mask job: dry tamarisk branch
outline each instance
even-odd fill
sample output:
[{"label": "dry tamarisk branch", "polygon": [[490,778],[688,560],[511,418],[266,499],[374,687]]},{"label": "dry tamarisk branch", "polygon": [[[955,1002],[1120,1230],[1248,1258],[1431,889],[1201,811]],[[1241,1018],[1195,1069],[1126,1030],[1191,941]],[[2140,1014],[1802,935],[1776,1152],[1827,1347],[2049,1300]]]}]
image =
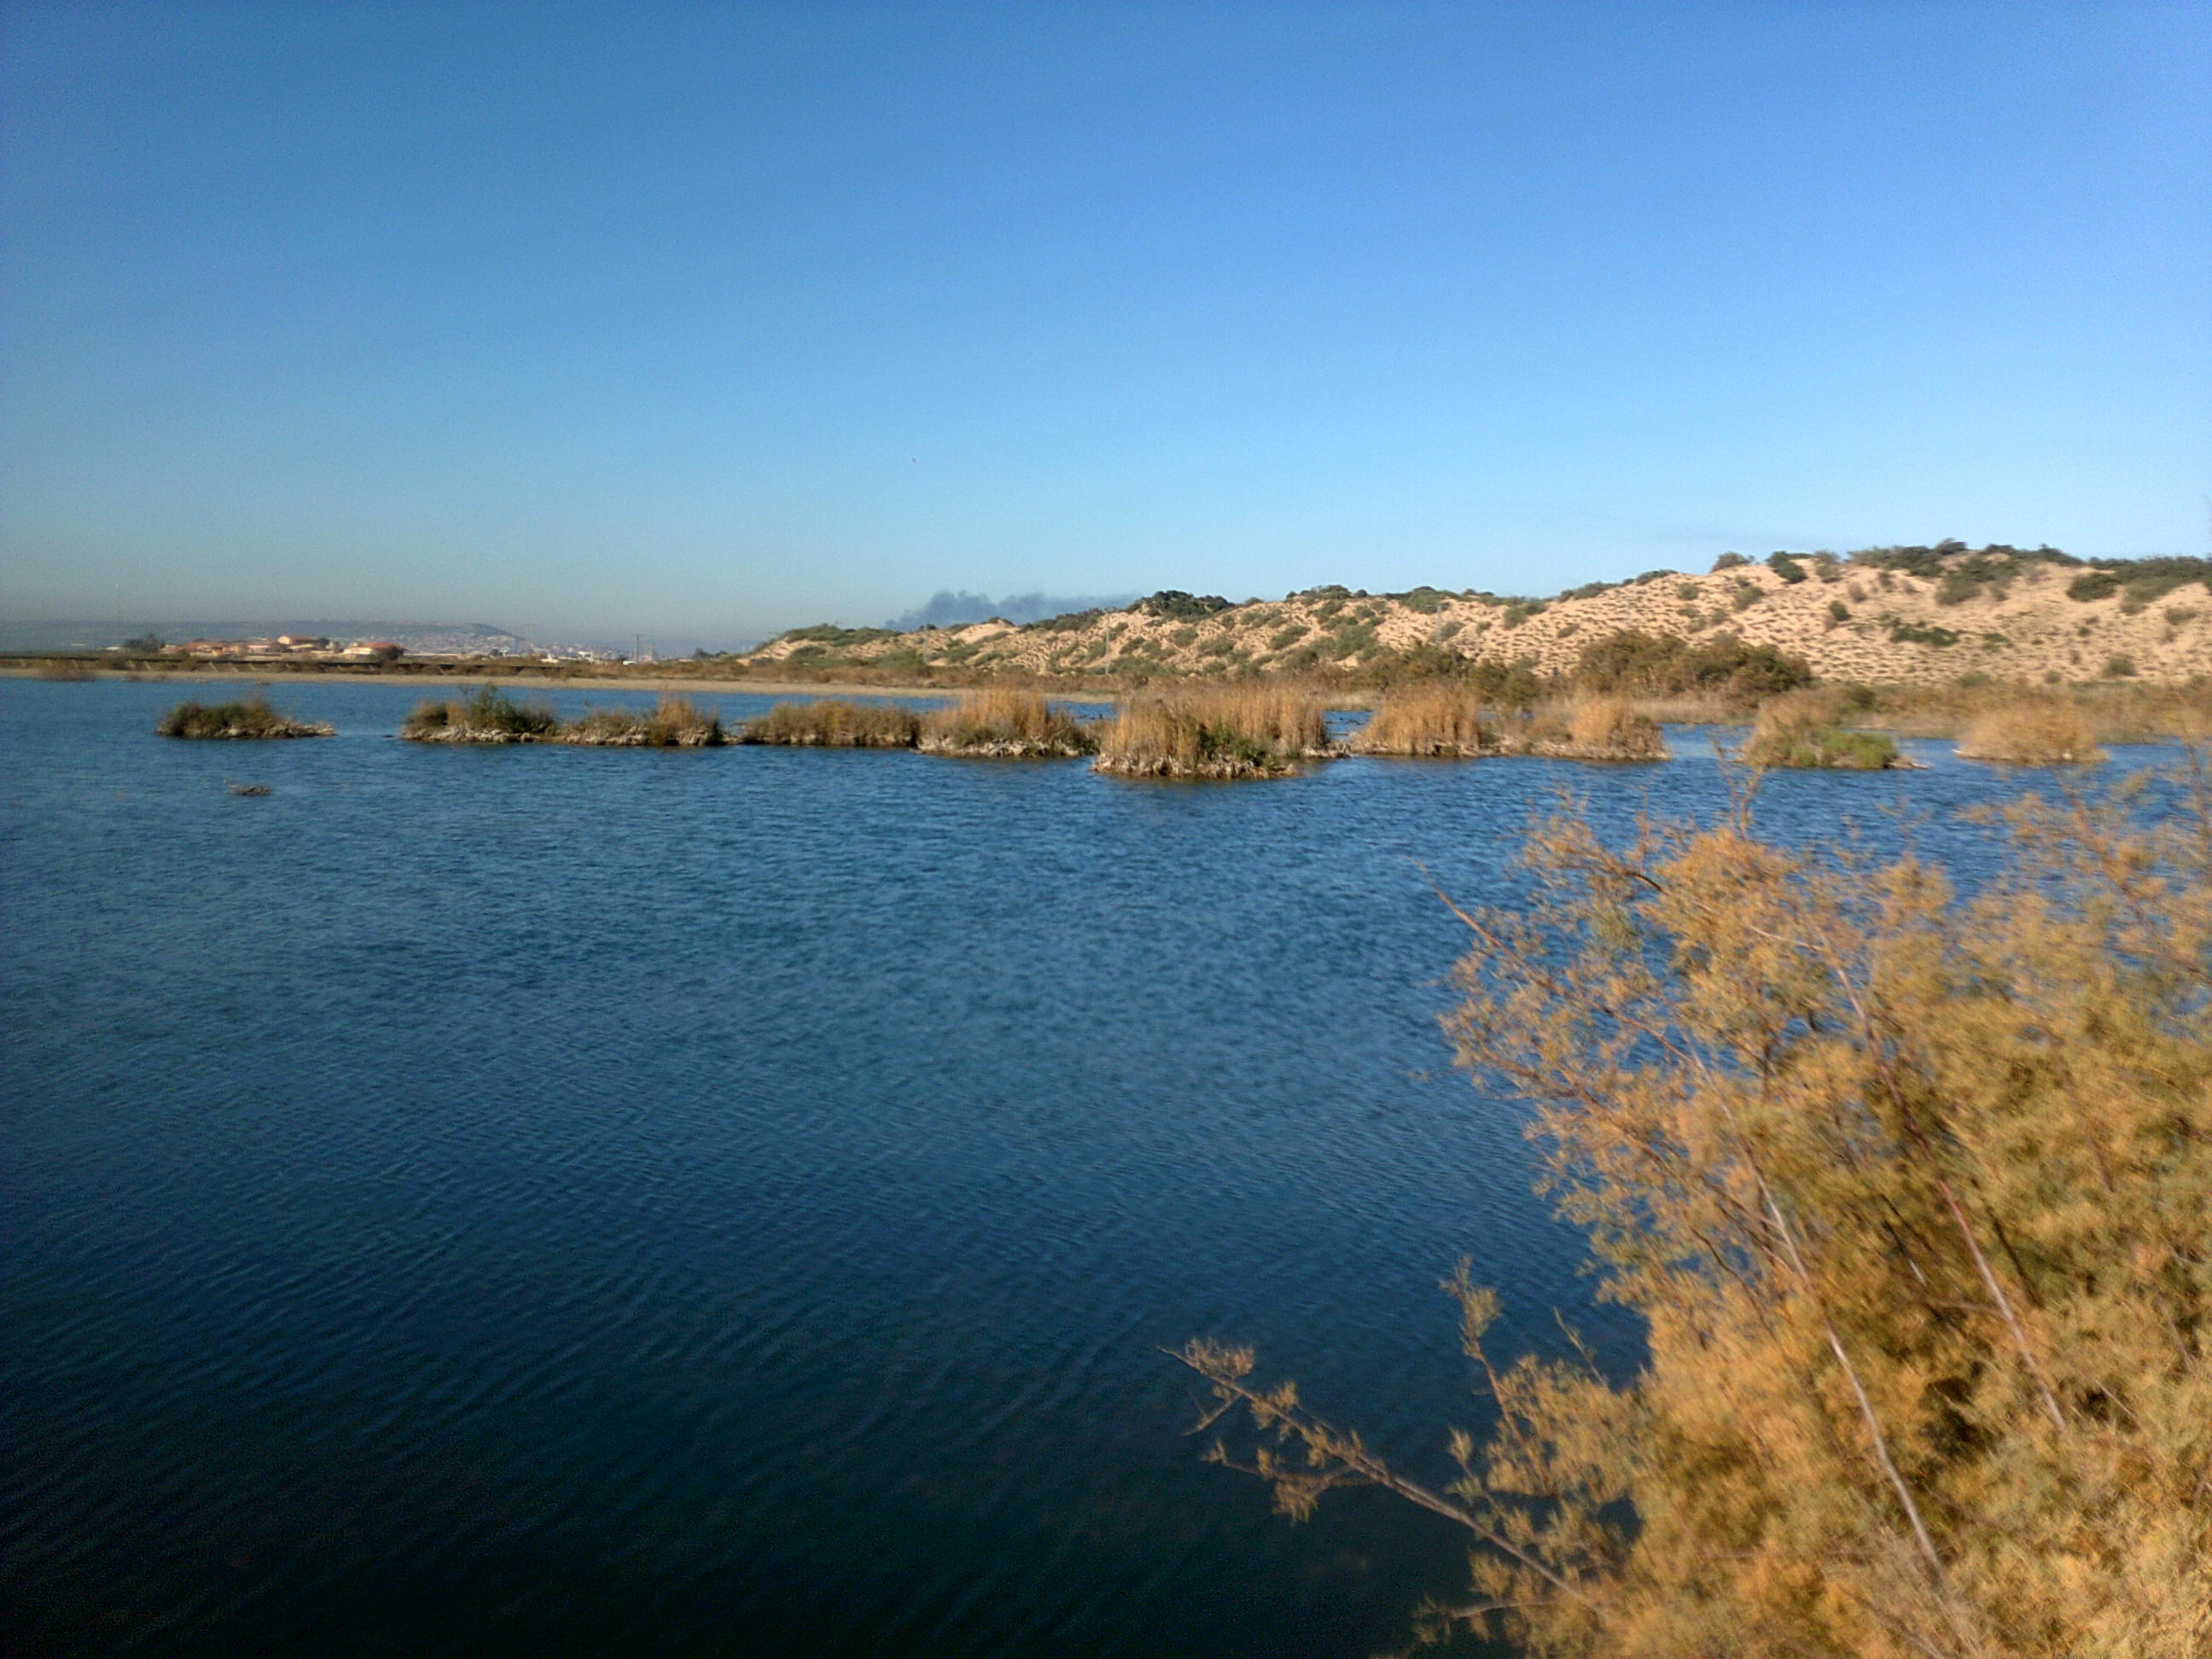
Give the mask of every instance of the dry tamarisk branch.
[{"label": "dry tamarisk branch", "polygon": [[1609,846],[1572,810],[1534,830],[1523,854],[1531,896],[1518,908],[1457,909],[1470,937],[1447,1025],[1464,1066],[1525,1102],[1561,1213],[1587,1230],[1608,1297],[1636,1310],[1649,1329],[1644,1365],[1624,1381],[1578,1359],[1494,1364],[1484,1345],[1499,1304],[1465,1267],[1449,1283],[1491,1419],[1486,1434],[1449,1431],[1456,1480],[1431,1487],[1387,1467],[1285,1385],[1257,1384],[1249,1352],[1207,1343],[1182,1354],[1212,1389],[1212,1422],[1241,1425],[1253,1449],[1221,1458],[1265,1477],[1292,1515],[1348,1483],[1393,1490],[1474,1534],[1473,1600],[1424,1613],[1424,1636],[1473,1626],[1541,1656],[1936,1656],[1942,1659],[2195,1659],[2212,1648],[2212,793],[2197,769],[2103,793],[2029,799],[1990,820],[1996,872],[1971,896],[1910,855],[1884,865],[1762,842],[1747,803],[1712,827],[1643,823],[1626,846]]}]

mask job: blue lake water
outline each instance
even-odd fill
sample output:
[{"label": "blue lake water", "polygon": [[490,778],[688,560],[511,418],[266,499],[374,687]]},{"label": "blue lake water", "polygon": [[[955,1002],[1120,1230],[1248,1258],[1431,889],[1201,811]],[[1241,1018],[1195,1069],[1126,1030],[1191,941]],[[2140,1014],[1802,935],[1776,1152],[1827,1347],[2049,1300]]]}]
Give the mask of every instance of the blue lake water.
[{"label": "blue lake water", "polygon": [[[255,744],[164,742],[149,734],[174,685],[0,682],[4,1409],[0,1589],[14,1650],[33,1655],[1356,1656],[1403,1641],[1412,1604],[1463,1582],[1453,1529],[1373,1493],[1345,1496],[1304,1527],[1273,1516],[1258,1483],[1199,1462],[1193,1381],[1158,1351],[1202,1333],[1244,1341],[1422,1474],[1442,1479],[1443,1425],[1480,1425],[1437,1281],[1462,1254],[1508,1297],[1505,1343],[1553,1347],[1557,1306],[1626,1366],[1636,1333],[1590,1300],[1578,1241],[1534,1195],[1519,1114],[1455,1074],[1435,1023],[1459,939],[1429,884],[1477,901],[1506,893],[1519,829],[1566,784],[1605,819],[1717,808],[1726,781],[1696,733],[1666,767],[1340,762],[1283,783],[1182,787],[1097,778],[1080,763],[968,763],[890,752],[428,748],[390,738],[414,690],[332,684],[281,687],[279,707],[338,726],[333,740]],[[1924,773],[1772,779],[1760,815],[1776,836],[1895,838],[1902,805],[1920,850],[1972,866],[1979,836],[1959,813],[2029,786],[1920,744]]]}]

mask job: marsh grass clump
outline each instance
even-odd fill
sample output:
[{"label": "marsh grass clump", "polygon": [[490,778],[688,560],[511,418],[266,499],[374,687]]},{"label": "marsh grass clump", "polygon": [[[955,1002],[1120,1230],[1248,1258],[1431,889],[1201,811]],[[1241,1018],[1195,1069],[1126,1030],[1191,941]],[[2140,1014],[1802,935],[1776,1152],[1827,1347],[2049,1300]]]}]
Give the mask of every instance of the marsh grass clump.
[{"label": "marsh grass clump", "polygon": [[402,725],[399,736],[415,741],[469,744],[536,743],[621,747],[715,747],[729,740],[718,715],[676,694],[664,695],[652,709],[595,708],[565,724],[544,706],[516,704],[496,687],[483,687],[461,701],[429,701],[418,705]]},{"label": "marsh grass clump", "polygon": [[1504,754],[1607,762],[1657,762],[1669,758],[1659,726],[1638,710],[1626,696],[1583,696],[1540,704],[1500,727],[1498,752]]},{"label": "marsh grass clump", "polygon": [[441,700],[427,700],[417,704],[402,721],[398,734],[401,738],[410,740],[440,740],[438,735],[456,724],[459,704]]},{"label": "marsh grass clump", "polygon": [[1277,684],[1192,684],[1133,696],[1102,735],[1093,770],[1133,776],[1230,779],[1279,776],[1294,770],[1299,761],[1332,754],[1319,700],[1304,688]]},{"label": "marsh grass clump", "polygon": [[275,710],[258,690],[245,699],[210,706],[189,700],[169,710],[155,728],[158,735],[174,738],[212,739],[281,739],[334,735],[331,725],[296,720]]},{"label": "marsh grass clump", "polygon": [[1960,738],[1981,717],[2010,704],[2067,702],[2076,710],[2093,743],[2148,743],[2162,738],[2192,738],[2212,723],[2212,680],[2200,675],[2181,683],[2148,683],[2139,678],[2067,684],[2058,670],[2046,671],[2042,684],[2000,682],[1966,674],[1946,684],[1862,688],[1860,708],[1867,719],[1916,736]]},{"label": "marsh grass clump", "polygon": [[1357,752],[1373,755],[1468,759],[1497,751],[1498,737],[1478,694],[1471,688],[1450,684],[1427,684],[1387,692],[1366,724],[1352,738],[1348,746]]},{"label": "marsh grass clump", "polygon": [[1335,1486],[1379,1486],[1466,1529],[1474,1586],[1420,1614],[1425,1638],[1468,1632],[1543,1658],[2202,1659],[2212,1612],[2212,818],[2201,754],[2160,786],[2056,802],[2031,794],[1990,817],[1989,858],[1968,895],[1911,854],[1869,861],[1762,838],[1745,804],[1715,824],[1646,823],[1610,842],[1572,810],[1530,836],[1525,892],[1508,906],[1471,908],[1448,1033],[1482,1085],[1519,1098],[1561,1216],[1589,1236],[1606,1300],[1633,1312],[1646,1340],[1634,1373],[1612,1376],[1577,1340],[1548,1356],[1499,1352],[1499,1300],[1464,1262],[1445,1282],[1488,1424],[1480,1433],[1437,1425],[1456,1471],[1441,1489],[1407,1477],[1284,1382],[1260,1382],[1251,1349],[1200,1338],[1181,1353],[1212,1389],[1216,1460],[1262,1475],[1283,1511],[1303,1517]]},{"label": "marsh grass clump", "polygon": [[419,705],[403,721],[398,736],[409,741],[487,744],[559,741],[560,723],[550,707],[516,703],[499,687],[486,684],[458,701],[428,701]]},{"label": "marsh grass clump", "polygon": [[914,748],[920,738],[921,721],[915,711],[906,705],[824,698],[807,702],[780,703],[744,726],[738,741],[748,744],[875,748]]},{"label": "marsh grass clump", "polygon": [[2094,743],[2087,718],[2074,700],[2061,697],[2022,696],[1990,707],[1972,719],[1957,744],[1957,754],[1966,758],[2041,766],[2095,763],[2105,757]]},{"label": "marsh grass clump", "polygon": [[1042,693],[1001,687],[965,695],[953,706],[932,712],[923,718],[917,745],[925,752],[965,757],[1020,758],[1068,757],[1095,753],[1099,744],[1091,727],[1050,705]]},{"label": "marsh grass clump", "polygon": [[1837,699],[1815,692],[1801,690],[1773,699],[1760,708],[1750,735],[1735,757],[1741,763],[1759,769],[1874,770],[1899,768],[1907,765],[1893,740],[1885,734],[1847,729],[1840,724]]},{"label": "marsh grass clump", "polygon": [[719,715],[678,694],[664,694],[651,710],[639,711],[626,708],[588,709],[580,719],[560,729],[556,740],[587,746],[647,747],[719,747],[729,740]]}]

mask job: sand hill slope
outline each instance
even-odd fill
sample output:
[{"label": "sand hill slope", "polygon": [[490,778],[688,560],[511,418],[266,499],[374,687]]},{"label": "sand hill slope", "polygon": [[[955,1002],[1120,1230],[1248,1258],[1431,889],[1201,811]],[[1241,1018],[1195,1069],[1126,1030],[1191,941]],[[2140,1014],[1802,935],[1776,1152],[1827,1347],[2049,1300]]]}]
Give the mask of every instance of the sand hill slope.
[{"label": "sand hill slope", "polygon": [[1237,605],[1176,592],[1156,594],[1124,611],[1086,612],[1021,625],[999,621],[908,632],[819,627],[793,630],[748,654],[752,664],[1060,675],[1352,672],[1395,661],[1460,659],[1522,663],[1542,673],[1568,671],[1589,642],[1624,629],[1704,641],[1726,634],[1802,656],[1822,679],[1938,684],[1972,672],[2028,683],[2128,678],[2168,684],[2212,673],[2212,563],[2185,559],[2097,567],[2043,550],[1968,550],[1948,543],[1940,548],[1877,550],[1845,557],[1808,554],[1693,574],[1656,571],[1622,584],[1594,584],[1544,601],[1427,588],[1377,596],[1331,586]]}]

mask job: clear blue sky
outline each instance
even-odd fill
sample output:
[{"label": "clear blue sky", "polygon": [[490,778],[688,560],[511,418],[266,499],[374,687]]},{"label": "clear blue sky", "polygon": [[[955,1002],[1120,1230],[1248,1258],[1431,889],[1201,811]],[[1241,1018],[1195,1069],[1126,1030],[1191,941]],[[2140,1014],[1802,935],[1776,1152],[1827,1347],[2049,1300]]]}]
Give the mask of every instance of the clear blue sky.
[{"label": "clear blue sky", "polygon": [[176,616],[290,615],[475,617],[557,635],[743,638],[805,620],[876,621],[940,587],[1093,592],[1177,586],[1243,598],[1325,581],[1534,592],[1745,551],[1966,538],[2119,556],[2212,551],[2212,7],[2108,4],[69,4],[0,12],[0,614]]}]

